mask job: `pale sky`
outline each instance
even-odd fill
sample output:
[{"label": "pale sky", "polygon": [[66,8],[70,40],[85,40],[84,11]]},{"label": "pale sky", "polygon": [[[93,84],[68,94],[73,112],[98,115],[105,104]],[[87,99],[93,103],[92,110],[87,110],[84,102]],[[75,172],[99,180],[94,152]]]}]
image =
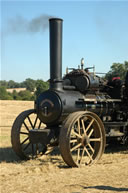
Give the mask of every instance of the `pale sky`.
[{"label": "pale sky", "polygon": [[128,1],[52,1],[13,1],[1,1],[1,26],[0,24],[1,32],[1,80],[13,80],[19,82],[23,81],[27,78],[37,79],[41,79],[45,80],[49,79],[49,28],[38,32],[36,31],[32,33],[27,30],[27,22],[30,23],[35,18],[40,18],[42,15],[62,18],[63,20],[63,75],[65,72],[66,67],[72,67],[76,68],[80,63],[81,58],[84,58],[85,62],[85,67],[95,66],[97,72],[108,72],[112,63],[116,62],[123,63],[128,60]]}]

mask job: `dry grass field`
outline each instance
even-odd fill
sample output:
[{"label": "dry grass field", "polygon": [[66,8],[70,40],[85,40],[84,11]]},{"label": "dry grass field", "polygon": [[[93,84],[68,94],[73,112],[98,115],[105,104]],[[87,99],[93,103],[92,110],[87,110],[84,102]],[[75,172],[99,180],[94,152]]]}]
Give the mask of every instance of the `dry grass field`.
[{"label": "dry grass field", "polygon": [[11,127],[16,116],[21,112],[28,109],[32,109],[34,104],[33,102],[15,101],[0,101],[0,165],[0,187],[1,193],[103,193],[128,192],[128,148],[121,146],[107,147],[104,154],[99,162],[91,166],[87,166],[83,168],[68,168],[62,159],[57,149],[52,155],[43,156],[39,159],[26,161],[22,161],[16,156],[11,147],[11,138],[10,140]]}]

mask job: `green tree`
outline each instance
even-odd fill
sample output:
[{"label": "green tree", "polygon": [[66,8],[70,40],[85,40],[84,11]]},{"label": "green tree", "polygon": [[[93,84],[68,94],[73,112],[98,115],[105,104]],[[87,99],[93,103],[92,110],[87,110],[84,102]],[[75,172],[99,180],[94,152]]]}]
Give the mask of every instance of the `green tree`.
[{"label": "green tree", "polygon": [[36,83],[36,89],[35,94],[37,98],[42,92],[44,92],[46,89],[47,91],[49,87],[49,83],[47,82],[42,81],[44,80],[37,80]]},{"label": "green tree", "polygon": [[16,81],[10,80],[8,82],[8,88],[17,88],[16,85],[18,83],[14,82]]},{"label": "green tree", "polygon": [[12,100],[14,98],[6,91],[6,87],[0,86],[0,99],[3,100]]},{"label": "green tree", "polygon": [[26,89],[30,91],[31,92],[33,92],[35,88],[36,82],[36,81],[30,78],[29,78],[27,79],[23,82],[23,83]]},{"label": "green tree", "polygon": [[7,88],[8,84],[9,83],[5,80],[1,80],[0,82],[0,86],[3,86]]},{"label": "green tree", "polygon": [[26,91],[21,91],[18,93],[19,97],[23,100],[25,100],[29,101],[34,99],[33,94],[30,94],[32,93],[28,90],[24,90]]},{"label": "green tree", "polygon": [[12,93],[12,96],[14,100],[22,100],[22,98],[18,95],[20,94],[16,92],[16,91],[15,89]]},{"label": "green tree", "polygon": [[125,61],[123,65],[123,63],[113,63],[111,67],[111,70],[107,73],[105,78],[108,80],[112,80],[113,77],[117,77],[118,76],[122,79],[120,80],[125,80],[126,73],[128,70],[128,61]]}]

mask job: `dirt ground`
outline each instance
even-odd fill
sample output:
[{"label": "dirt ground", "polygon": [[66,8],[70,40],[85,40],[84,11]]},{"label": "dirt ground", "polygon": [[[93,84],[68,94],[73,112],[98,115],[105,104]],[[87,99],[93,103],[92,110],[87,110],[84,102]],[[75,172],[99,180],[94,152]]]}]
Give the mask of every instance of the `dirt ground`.
[{"label": "dirt ground", "polygon": [[107,193],[124,192],[128,192],[128,150],[126,146],[107,146],[104,154],[99,162],[93,165],[79,168],[69,168],[63,161],[57,148],[51,155],[43,156],[39,159],[26,161],[22,161],[16,156],[11,147],[10,132],[11,134],[11,127],[14,120],[19,113],[25,110],[33,108],[34,104],[33,102],[15,101],[0,101],[0,165],[0,187],[1,193]]}]

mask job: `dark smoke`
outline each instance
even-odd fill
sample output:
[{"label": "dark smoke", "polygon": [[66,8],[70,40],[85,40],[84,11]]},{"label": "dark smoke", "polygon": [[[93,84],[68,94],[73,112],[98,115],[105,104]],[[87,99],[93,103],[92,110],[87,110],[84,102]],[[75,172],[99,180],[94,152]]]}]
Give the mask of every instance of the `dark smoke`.
[{"label": "dark smoke", "polygon": [[39,15],[41,16],[31,19],[33,20],[28,20],[25,18],[21,16],[17,16],[16,18],[13,18],[8,21],[7,27],[5,31],[6,31],[6,34],[14,33],[17,34],[28,33],[32,33],[43,32],[48,28],[49,22],[48,22],[50,18],[54,17],[53,16],[45,15]]}]

